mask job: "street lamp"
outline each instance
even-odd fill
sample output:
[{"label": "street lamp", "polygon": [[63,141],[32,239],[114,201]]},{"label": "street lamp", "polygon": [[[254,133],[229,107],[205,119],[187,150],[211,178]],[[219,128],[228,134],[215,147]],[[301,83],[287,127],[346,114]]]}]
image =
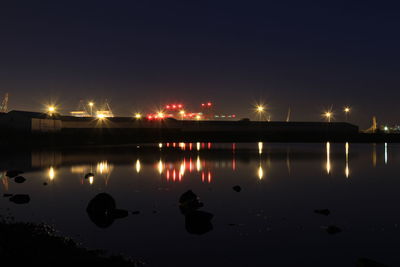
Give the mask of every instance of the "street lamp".
[{"label": "street lamp", "polygon": [[348,121],[348,115],[350,112],[350,107],[347,106],[343,108],[345,109],[343,110],[345,114],[346,122]]},{"label": "street lamp", "polygon": [[259,121],[261,121],[262,114],[265,112],[265,107],[261,104],[257,105],[256,104],[256,109],[255,109],[259,116]]},{"label": "street lamp", "polygon": [[323,114],[323,116],[329,121],[327,122],[331,122],[331,119],[333,115],[331,111],[328,111]]},{"label": "street lamp", "polygon": [[94,103],[93,102],[89,102],[88,104],[90,108],[90,115],[93,116],[93,109]]},{"label": "street lamp", "polygon": [[47,110],[50,115],[53,115],[51,114],[55,113],[56,109],[56,107],[52,105],[51,105],[47,107]]}]

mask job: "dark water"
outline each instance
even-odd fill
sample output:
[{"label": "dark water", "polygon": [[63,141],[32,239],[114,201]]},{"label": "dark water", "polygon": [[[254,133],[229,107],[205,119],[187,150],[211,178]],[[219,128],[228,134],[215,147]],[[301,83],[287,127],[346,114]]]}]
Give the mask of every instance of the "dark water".
[{"label": "dark water", "polygon": [[[400,266],[400,257],[398,251],[400,244],[400,146],[392,144],[347,144],[263,144],[262,148],[257,144],[195,144],[183,146],[168,144],[137,147],[16,152],[1,156],[0,166],[2,170],[19,169],[24,171],[25,182],[19,183],[2,175],[2,193],[29,194],[30,202],[26,204],[15,204],[6,197],[0,197],[0,213],[5,213],[8,207],[18,221],[45,222],[52,224],[63,234],[71,236],[87,247],[104,249],[143,260],[151,266],[355,266],[359,258],[368,258],[392,266]],[[129,210],[129,217],[112,220],[108,227],[102,228],[96,225],[86,211],[89,202],[102,191],[114,197],[117,208]],[[206,222],[197,226],[186,221],[179,208],[178,198],[190,188],[205,205],[198,210],[214,214],[211,228]],[[326,233],[326,227],[331,225],[339,227],[343,232],[335,234]],[[331,213],[327,216],[314,213],[314,209],[329,209]],[[88,171],[94,173],[94,178],[83,178]],[[237,193],[231,188],[238,184],[242,190]],[[140,214],[130,214],[136,211]]]}]

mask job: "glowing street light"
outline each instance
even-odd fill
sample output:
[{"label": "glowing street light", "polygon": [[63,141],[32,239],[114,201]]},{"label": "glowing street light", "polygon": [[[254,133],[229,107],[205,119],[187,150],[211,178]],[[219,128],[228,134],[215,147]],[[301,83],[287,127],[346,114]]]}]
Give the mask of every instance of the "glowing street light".
[{"label": "glowing street light", "polygon": [[185,111],[184,110],[180,110],[179,114],[181,115],[181,116],[182,121],[185,115]]},{"label": "glowing street light", "polygon": [[97,114],[97,118],[100,120],[102,120],[106,118],[106,116],[107,115],[101,113]]},{"label": "glowing street light", "polygon": [[90,115],[93,116],[93,110],[94,102],[89,102],[88,104],[90,108]]},{"label": "glowing street light", "polygon": [[333,118],[333,113],[330,111],[328,111],[323,114],[323,116],[328,120],[326,121],[331,122],[332,116]]},{"label": "glowing street light", "polygon": [[56,107],[53,105],[51,105],[47,107],[47,110],[50,115],[51,115],[56,112]]},{"label": "glowing street light", "polygon": [[350,112],[350,108],[351,107],[347,106],[346,107],[345,106],[343,110],[344,112],[346,117],[346,121],[348,121],[348,115]]},{"label": "glowing street light", "polygon": [[261,121],[262,115],[265,111],[265,106],[261,104],[257,104],[259,105],[256,105],[255,111],[258,113],[259,117],[259,121]]},{"label": "glowing street light", "polygon": [[136,113],[135,116],[136,119],[141,119],[142,117],[141,113]]}]

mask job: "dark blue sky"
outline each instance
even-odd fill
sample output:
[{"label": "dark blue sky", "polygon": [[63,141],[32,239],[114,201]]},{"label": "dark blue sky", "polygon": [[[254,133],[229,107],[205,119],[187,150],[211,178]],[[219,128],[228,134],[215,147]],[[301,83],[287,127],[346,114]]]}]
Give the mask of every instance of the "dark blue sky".
[{"label": "dark blue sky", "polygon": [[343,118],[341,108],[347,104],[353,107],[352,121],[367,127],[373,114],[377,116],[379,122],[398,123],[400,89],[400,9],[396,4],[382,1],[156,1],[149,0],[102,1],[15,1],[0,2],[0,93],[10,92],[10,108],[17,109],[40,110],[42,103],[55,98],[65,113],[77,107],[80,99],[109,99],[115,114],[128,115],[137,110],[149,111],[162,104],[177,100],[195,107],[202,101],[213,100],[219,111],[236,114],[240,117],[250,117],[252,104],[261,98],[270,105],[273,120],[285,119],[288,106],[292,107],[292,120],[319,120],[322,109],[333,105],[339,121]]}]

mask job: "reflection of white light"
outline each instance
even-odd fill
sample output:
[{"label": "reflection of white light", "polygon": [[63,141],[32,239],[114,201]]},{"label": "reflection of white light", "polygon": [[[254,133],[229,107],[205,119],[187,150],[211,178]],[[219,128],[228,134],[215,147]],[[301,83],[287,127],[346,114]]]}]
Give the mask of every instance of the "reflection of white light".
[{"label": "reflection of white light", "polygon": [[162,174],[163,172],[163,163],[161,159],[160,159],[158,164],[158,168],[159,174]]},{"label": "reflection of white light", "polygon": [[109,171],[109,166],[107,161],[101,161],[103,162],[99,162],[97,165],[97,172],[99,172],[101,174],[110,172]]},{"label": "reflection of white light", "polygon": [[348,179],[350,171],[349,170],[349,144],[350,143],[346,142],[345,147],[345,156],[346,160],[345,164],[346,162],[345,173],[345,174]]},{"label": "reflection of white light", "polygon": [[261,180],[263,178],[264,172],[263,174],[263,169],[260,163],[258,170],[258,178]]},{"label": "reflection of white light", "polygon": [[384,144],[384,150],[385,148],[384,153],[384,159],[386,165],[388,161],[388,152],[387,143]]},{"label": "reflection of white light", "polygon": [[95,177],[91,176],[89,178],[89,183],[92,184],[93,184],[94,178]]},{"label": "reflection of white light", "polygon": [[259,154],[262,154],[263,147],[263,143],[262,142],[258,142],[258,146]]},{"label": "reflection of white light", "polygon": [[141,169],[141,164],[139,159],[138,158],[135,165],[136,169],[136,172],[139,173]]},{"label": "reflection of white light", "polygon": [[330,154],[330,142],[327,142],[326,145],[326,168],[327,174],[330,174],[331,169]]},{"label": "reflection of white light", "polygon": [[201,170],[201,166],[200,157],[198,156],[197,155],[196,166],[197,171],[200,171]]},{"label": "reflection of white light", "polygon": [[182,162],[180,166],[180,170],[179,173],[182,177],[184,175],[186,166],[185,167],[185,162]]},{"label": "reflection of white light", "polygon": [[197,151],[200,151],[200,142],[197,142],[196,145]]},{"label": "reflection of white light", "polygon": [[48,173],[49,179],[52,180],[55,178],[55,171],[53,167],[50,167]]},{"label": "reflection of white light", "polygon": [[162,143],[159,143],[159,147],[160,149],[164,146],[163,145]]}]

